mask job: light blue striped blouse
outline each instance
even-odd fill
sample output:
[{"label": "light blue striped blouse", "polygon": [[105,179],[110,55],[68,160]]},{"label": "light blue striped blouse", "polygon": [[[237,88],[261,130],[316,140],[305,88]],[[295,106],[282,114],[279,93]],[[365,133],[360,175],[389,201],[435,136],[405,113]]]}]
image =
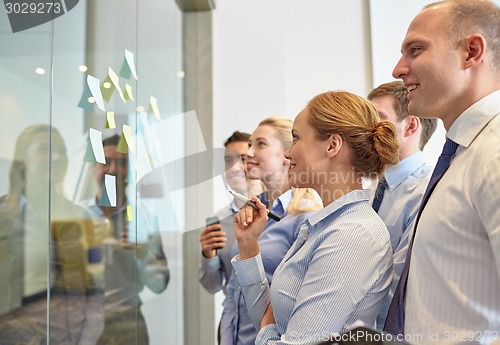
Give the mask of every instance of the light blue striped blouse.
[{"label": "light blue striped blouse", "polygon": [[259,330],[261,320],[270,299],[272,303],[276,324],[270,324],[260,330],[255,344],[308,344],[327,339],[330,334],[343,332],[358,320],[368,325],[373,325],[392,281],[393,267],[392,253],[389,234],[383,222],[369,204],[370,190],[355,190],[336,200],[322,210],[314,214],[301,225],[298,237],[276,270],[273,279],[273,287],[269,288],[260,256],[240,261],[236,256],[232,261],[236,274],[241,286],[254,326]]},{"label": "light blue striped blouse", "polygon": [[[271,282],[274,271],[297,237],[299,226],[311,213],[288,214],[286,212],[292,200],[292,190],[289,190],[276,199],[271,209],[274,213],[282,217],[281,221],[277,222],[270,218],[258,240],[263,259],[263,269],[269,282]],[[257,332],[253,325],[245,304],[242,292],[237,280],[233,274],[227,283],[226,298],[223,304],[224,308],[221,320],[221,344],[247,345],[254,344]],[[264,204],[268,205],[267,192],[258,196]],[[231,255],[234,256],[239,254],[236,242],[231,251]]]}]

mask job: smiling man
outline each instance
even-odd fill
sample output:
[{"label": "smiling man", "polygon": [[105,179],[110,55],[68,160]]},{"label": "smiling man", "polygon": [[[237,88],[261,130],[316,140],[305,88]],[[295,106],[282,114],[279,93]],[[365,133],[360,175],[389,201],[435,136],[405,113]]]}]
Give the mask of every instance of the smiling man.
[{"label": "smiling man", "polygon": [[404,268],[389,311],[385,328],[387,332],[411,335],[414,343],[435,343],[444,344],[469,343],[490,344],[499,342],[500,318],[500,128],[500,8],[490,0],[448,0],[427,5],[412,21],[402,44],[402,55],[393,72],[393,77],[402,79],[409,92],[409,112],[442,119],[447,132],[447,140],[426,192]]}]

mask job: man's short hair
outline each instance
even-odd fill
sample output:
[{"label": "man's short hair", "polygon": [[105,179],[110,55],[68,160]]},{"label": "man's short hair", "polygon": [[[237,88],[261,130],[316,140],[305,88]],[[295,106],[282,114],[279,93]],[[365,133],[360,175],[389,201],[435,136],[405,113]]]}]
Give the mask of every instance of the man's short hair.
[{"label": "man's short hair", "polygon": [[492,53],[492,57],[491,66],[493,70],[499,70],[498,65],[500,58],[500,7],[494,2],[490,0],[443,0],[433,2],[424,6],[423,10],[442,5],[451,5],[448,18],[448,23],[447,27],[449,36],[451,40],[452,47],[456,47],[466,38],[474,33],[480,33],[485,37],[488,48]]},{"label": "man's short hair", "polygon": [[121,138],[121,136],[117,134],[116,134],[112,136],[107,138],[102,141],[103,147],[108,146],[118,146],[119,142]]},{"label": "man's short hair", "polygon": [[250,138],[250,134],[244,132],[236,131],[225,141],[224,146],[225,147],[227,147],[228,144],[235,142],[249,142]]},{"label": "man's short hair", "polygon": [[[392,96],[394,100],[394,106],[397,116],[397,120],[401,122],[410,115],[408,109],[408,92],[402,81],[395,81],[382,84],[370,92],[367,98],[370,100],[377,97]],[[437,119],[433,118],[429,119],[418,116],[422,125],[422,129],[420,141],[420,148],[422,151],[437,127]]]}]

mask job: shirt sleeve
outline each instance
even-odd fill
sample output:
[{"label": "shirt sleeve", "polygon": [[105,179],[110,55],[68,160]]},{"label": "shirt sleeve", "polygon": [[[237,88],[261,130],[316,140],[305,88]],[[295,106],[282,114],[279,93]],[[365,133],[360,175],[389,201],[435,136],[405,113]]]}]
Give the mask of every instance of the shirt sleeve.
[{"label": "shirt sleeve", "polygon": [[235,277],[237,278],[242,290],[245,299],[245,303],[250,317],[255,328],[259,331],[262,318],[270,301],[269,294],[269,287],[260,253],[256,256],[245,260],[239,260],[239,255],[234,257],[231,261],[235,271]]},{"label": "shirt sleeve", "polygon": [[224,274],[220,260],[219,256],[217,255],[211,258],[207,258],[202,255],[201,261],[201,265],[199,271],[199,281],[204,288],[209,292],[213,294],[221,290],[223,286],[224,278]]}]

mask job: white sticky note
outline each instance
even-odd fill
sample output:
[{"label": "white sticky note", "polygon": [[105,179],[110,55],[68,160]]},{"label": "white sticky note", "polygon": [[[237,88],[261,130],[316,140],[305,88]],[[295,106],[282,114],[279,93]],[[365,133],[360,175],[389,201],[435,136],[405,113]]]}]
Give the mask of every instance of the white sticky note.
[{"label": "white sticky note", "polygon": [[108,199],[111,207],[116,207],[116,176],[108,175],[106,173],[105,178],[105,187],[107,194]]},{"label": "white sticky note", "polygon": [[89,134],[92,148],[94,156],[96,161],[103,164],[106,164],[103,146],[102,143],[102,132],[91,128],[89,130]]},{"label": "white sticky note", "polygon": [[134,59],[134,54],[131,52],[125,49],[125,58],[134,78],[135,79],[137,80],[138,79],[137,75],[136,70]]},{"label": "white sticky note", "polygon": [[100,110],[105,111],[104,101],[102,95],[100,88],[100,80],[90,75],[87,75],[87,84],[98,107]]}]

